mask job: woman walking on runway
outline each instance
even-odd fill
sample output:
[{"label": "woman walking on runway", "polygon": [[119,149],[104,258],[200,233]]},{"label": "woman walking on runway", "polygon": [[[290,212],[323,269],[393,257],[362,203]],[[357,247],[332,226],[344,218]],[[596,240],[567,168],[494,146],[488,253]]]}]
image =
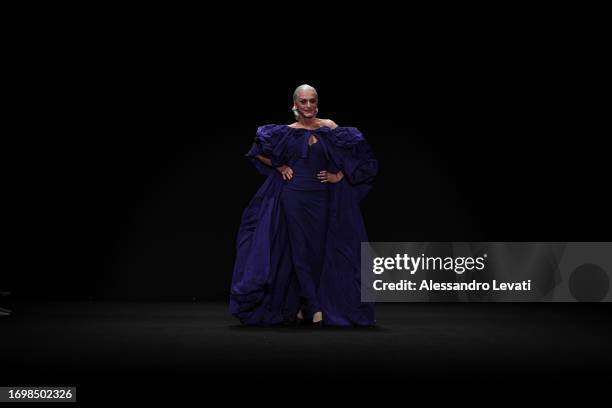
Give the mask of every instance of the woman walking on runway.
[{"label": "woman walking on runway", "polygon": [[360,243],[368,240],[358,203],[369,191],[378,169],[378,164],[361,132],[353,127],[339,127],[331,119],[318,119],[318,94],[310,85],[302,85],[295,90],[293,98],[295,122],[288,125],[269,124],[259,127],[251,149],[246,155],[267,178],[243,213],[237,241],[237,252],[230,297],[230,311],[244,323],[256,325],[273,325],[307,320],[315,325],[371,325],[375,324],[373,303],[361,302],[360,289]]}]

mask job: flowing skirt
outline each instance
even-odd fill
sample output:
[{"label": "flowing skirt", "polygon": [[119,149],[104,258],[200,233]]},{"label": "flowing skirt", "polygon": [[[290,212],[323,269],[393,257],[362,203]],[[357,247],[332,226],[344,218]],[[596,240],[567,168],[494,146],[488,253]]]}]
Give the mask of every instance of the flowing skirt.
[{"label": "flowing skirt", "polygon": [[237,240],[237,250],[230,295],[230,312],[244,324],[253,325],[272,325],[294,320],[298,311],[302,310],[306,319],[319,310],[323,312],[323,319],[326,324],[339,326],[370,325],[375,323],[374,304],[360,301],[360,243],[368,240],[356,198],[357,190],[344,183],[330,185],[329,191],[290,191],[279,177],[272,175],[260,188],[243,213]]}]

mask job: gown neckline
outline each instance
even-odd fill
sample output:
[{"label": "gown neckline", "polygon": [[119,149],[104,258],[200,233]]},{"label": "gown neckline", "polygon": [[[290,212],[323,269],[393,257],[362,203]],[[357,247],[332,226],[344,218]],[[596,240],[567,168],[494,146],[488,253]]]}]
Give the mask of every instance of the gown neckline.
[{"label": "gown neckline", "polygon": [[[304,130],[311,131],[313,132],[318,131],[324,128],[326,128],[330,130],[334,130],[333,129],[325,125],[315,129],[299,128],[292,127],[288,125],[282,125],[290,129],[297,130]],[[317,141],[313,143],[312,144],[308,143],[308,148],[312,148],[311,147],[319,142],[318,138],[317,137]]]},{"label": "gown neckline", "polygon": [[307,142],[308,143],[308,147],[311,148],[316,144],[319,143],[319,139],[315,137],[316,138],[316,142],[310,143],[309,144],[310,138],[310,136],[314,136],[315,135],[310,135]]},{"label": "gown neckline", "polygon": [[288,125],[283,125],[286,127],[295,130],[300,130],[315,131],[322,130],[320,129],[326,128],[332,130],[334,130],[328,126],[325,126],[325,125],[315,129],[299,128],[292,127]]}]

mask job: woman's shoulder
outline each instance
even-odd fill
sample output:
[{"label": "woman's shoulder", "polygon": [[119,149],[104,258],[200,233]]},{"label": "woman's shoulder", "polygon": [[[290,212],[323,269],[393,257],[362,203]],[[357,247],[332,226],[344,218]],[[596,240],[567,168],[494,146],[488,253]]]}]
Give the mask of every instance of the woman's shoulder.
[{"label": "woman's shoulder", "polygon": [[256,133],[258,137],[268,138],[269,137],[277,137],[282,136],[286,134],[292,130],[288,125],[276,124],[265,124],[258,127]]},{"label": "woman's shoulder", "polygon": [[321,119],[321,127],[327,127],[331,129],[335,129],[339,126],[332,120],[330,119]]},{"label": "woman's shoulder", "polygon": [[[317,124],[319,129],[322,128],[327,128],[334,129],[338,127],[338,126],[333,120],[329,119],[318,119],[318,120]],[[300,127],[298,122],[295,122],[288,125],[283,125],[291,129],[307,129],[305,128]]]},{"label": "woman's shoulder", "polygon": [[328,132],[330,140],[332,141],[334,145],[341,147],[351,147],[355,145],[365,141],[364,136],[358,128],[350,126],[340,126],[336,125],[335,127],[331,128],[332,130]]},{"label": "woman's shoulder", "polygon": [[[348,138],[359,139],[363,139],[361,132],[356,127],[346,126],[340,126],[330,119],[320,119],[319,128],[312,131],[320,130],[321,131],[330,131],[329,133],[343,139]],[[295,132],[306,128],[299,127],[297,123],[293,123],[291,124],[266,124],[262,125],[257,128],[257,135],[262,137],[279,136],[283,136],[288,134],[299,133],[301,132]]]}]

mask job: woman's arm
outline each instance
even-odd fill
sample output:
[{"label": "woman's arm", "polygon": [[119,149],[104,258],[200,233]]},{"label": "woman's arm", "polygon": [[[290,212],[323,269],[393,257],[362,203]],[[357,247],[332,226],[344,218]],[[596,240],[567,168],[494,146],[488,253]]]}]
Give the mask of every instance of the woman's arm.
[{"label": "woman's arm", "polygon": [[262,162],[268,166],[273,167],[270,159],[260,154],[259,154],[255,156],[258,159]]},{"label": "woman's arm", "polygon": [[270,159],[260,154],[259,154],[255,156],[257,158],[265,164],[270,167],[273,167],[280,172],[283,178],[283,180],[289,180],[292,178],[293,174],[292,170],[289,166],[283,165],[278,167],[274,167]]}]

